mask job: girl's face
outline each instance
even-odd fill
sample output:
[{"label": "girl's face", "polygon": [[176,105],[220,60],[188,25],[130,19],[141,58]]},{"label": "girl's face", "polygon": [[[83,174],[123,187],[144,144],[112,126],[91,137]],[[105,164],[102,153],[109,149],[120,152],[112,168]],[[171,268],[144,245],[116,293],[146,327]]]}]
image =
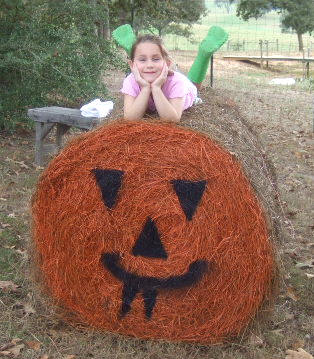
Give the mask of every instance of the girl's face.
[{"label": "girl's face", "polygon": [[131,65],[136,65],[142,78],[151,84],[159,76],[164,66],[165,60],[162,56],[159,46],[153,43],[148,42],[144,42],[137,45],[134,55],[134,58]]}]

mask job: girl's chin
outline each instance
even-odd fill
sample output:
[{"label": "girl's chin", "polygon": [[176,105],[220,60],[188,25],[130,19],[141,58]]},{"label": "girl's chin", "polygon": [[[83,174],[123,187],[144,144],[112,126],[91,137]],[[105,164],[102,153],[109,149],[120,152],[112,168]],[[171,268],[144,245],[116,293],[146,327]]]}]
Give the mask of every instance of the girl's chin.
[{"label": "girl's chin", "polygon": [[154,74],[150,75],[146,75],[148,74],[144,75],[144,77],[142,74],[142,76],[146,81],[150,83],[154,82],[159,75]]}]

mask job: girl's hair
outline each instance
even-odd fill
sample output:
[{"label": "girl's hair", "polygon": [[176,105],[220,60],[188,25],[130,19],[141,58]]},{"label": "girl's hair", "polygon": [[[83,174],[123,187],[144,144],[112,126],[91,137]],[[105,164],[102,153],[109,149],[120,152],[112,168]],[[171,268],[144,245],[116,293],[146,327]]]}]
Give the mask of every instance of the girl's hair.
[{"label": "girl's hair", "polygon": [[160,50],[162,56],[165,60],[170,62],[171,60],[170,56],[168,52],[164,46],[162,39],[158,36],[151,34],[145,34],[143,35],[139,35],[136,40],[131,49],[130,56],[131,62],[132,60],[133,62],[136,49],[139,44],[147,42],[152,43],[158,46]]}]

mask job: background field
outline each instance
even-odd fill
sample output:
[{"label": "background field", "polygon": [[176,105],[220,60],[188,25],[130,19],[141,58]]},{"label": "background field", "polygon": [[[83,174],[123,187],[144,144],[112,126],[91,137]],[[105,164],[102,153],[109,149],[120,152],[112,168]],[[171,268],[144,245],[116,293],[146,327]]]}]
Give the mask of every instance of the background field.
[{"label": "background field", "polygon": [[[282,33],[280,26],[280,15],[273,11],[258,19],[251,19],[248,21],[243,21],[236,16],[236,6],[232,5],[229,15],[225,8],[219,8],[215,6],[214,0],[206,0],[209,13],[202,19],[200,24],[196,24],[193,28],[194,32],[193,38],[196,43],[192,43],[186,39],[173,35],[168,35],[165,40],[169,49],[192,50],[197,50],[198,44],[205,36],[211,25],[218,25],[225,29],[229,34],[229,41],[219,50],[225,54],[231,52],[244,52],[248,54],[260,53],[259,40],[269,41],[269,52],[288,55],[293,54],[298,52],[298,43],[296,33]],[[313,57],[314,47],[314,35],[304,34],[303,39],[306,54],[310,53]]]}]

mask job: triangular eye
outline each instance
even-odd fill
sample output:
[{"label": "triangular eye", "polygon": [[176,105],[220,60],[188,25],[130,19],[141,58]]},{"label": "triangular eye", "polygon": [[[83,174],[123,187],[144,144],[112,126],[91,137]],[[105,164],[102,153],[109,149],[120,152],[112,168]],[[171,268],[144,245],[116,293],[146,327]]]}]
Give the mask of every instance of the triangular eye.
[{"label": "triangular eye", "polygon": [[120,189],[124,172],[119,170],[109,169],[93,169],[92,171],[94,174],[98,185],[101,191],[103,201],[108,208],[113,208],[116,203],[119,189]]},{"label": "triangular eye", "polygon": [[207,180],[196,181],[192,181],[184,180],[176,179],[178,180],[171,180],[171,183],[178,197],[181,206],[188,220],[192,220],[192,218],[199,204],[204,191],[206,186]]}]

